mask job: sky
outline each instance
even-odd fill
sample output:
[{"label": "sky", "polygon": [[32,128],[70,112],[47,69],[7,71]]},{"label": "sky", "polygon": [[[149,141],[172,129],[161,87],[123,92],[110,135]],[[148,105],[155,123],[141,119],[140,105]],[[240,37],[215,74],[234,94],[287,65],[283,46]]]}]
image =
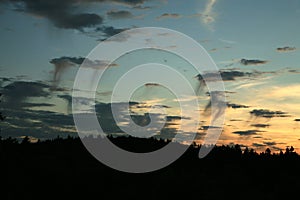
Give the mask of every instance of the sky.
[{"label": "sky", "polygon": [[[0,63],[1,109],[7,119],[1,123],[1,136],[19,138],[30,136],[32,140],[54,138],[60,136],[77,135],[72,114],[72,93],[74,81],[79,67],[97,45],[112,36],[126,30],[145,27],[161,27],[178,31],[192,38],[204,47],[219,68],[226,92],[226,109],[223,130],[217,144],[239,144],[262,151],[269,147],[272,151],[278,151],[292,145],[299,151],[300,145],[300,102],[300,52],[300,28],[299,24],[300,14],[300,0],[262,0],[245,1],[235,0],[192,0],[188,1],[174,0],[55,0],[0,0],[0,44],[1,58]],[[141,86],[132,94],[129,105],[132,120],[140,125],[147,125],[151,112],[159,120],[164,119],[165,125],[155,136],[161,138],[172,138],[176,133],[184,135],[193,130],[178,130],[184,116],[180,112],[180,102],[197,100],[200,106],[192,109],[199,111],[199,124],[195,141],[201,144],[209,125],[209,106],[210,96],[201,78],[189,62],[169,52],[152,49],[145,49],[129,52],[112,61],[92,60],[90,65],[101,70],[109,62],[113,62],[103,73],[103,77],[98,84],[95,103],[86,98],[82,100],[86,110],[94,106],[101,125],[106,134],[125,135],[123,129],[128,125],[128,121],[114,122],[110,108],[113,89],[118,80],[132,68],[142,63],[158,63],[170,66],[184,76],[195,90],[198,95],[176,100],[176,96],[162,85],[150,83]],[[165,35],[165,39],[174,42],[167,48],[176,49],[180,44],[173,35]],[[126,108],[121,100],[113,103],[121,110]],[[174,85],[179,87],[181,83],[174,77]],[[113,48],[106,48],[107,52],[115,52]],[[196,53],[191,50],[190,55],[197,57]],[[139,42],[125,37],[124,40]],[[164,78],[162,74],[157,73],[157,77]],[[125,42],[120,40],[113,42],[120,43]]]}]

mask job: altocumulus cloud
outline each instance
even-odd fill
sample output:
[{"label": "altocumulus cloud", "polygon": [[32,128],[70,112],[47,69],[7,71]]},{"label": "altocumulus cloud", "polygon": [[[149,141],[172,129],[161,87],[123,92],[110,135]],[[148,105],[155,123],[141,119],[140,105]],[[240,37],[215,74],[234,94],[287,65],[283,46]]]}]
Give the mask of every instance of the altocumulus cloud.
[{"label": "altocumulus cloud", "polygon": [[227,107],[235,109],[244,108],[249,108],[249,106],[240,104],[231,103],[227,103]]},{"label": "altocumulus cloud", "polygon": [[264,131],[254,130],[247,130],[243,131],[237,131],[233,132],[233,134],[237,134],[241,136],[245,136],[256,135],[261,132],[262,132]]},{"label": "altocumulus cloud", "polygon": [[166,18],[176,18],[174,19],[179,18],[182,16],[180,14],[174,13],[163,13],[163,14],[157,17],[156,19],[158,20]]},{"label": "altocumulus cloud", "polygon": [[266,128],[270,127],[270,124],[251,124],[251,126],[258,128]]},{"label": "altocumulus cloud", "polygon": [[[4,103],[5,107],[10,108],[15,108],[32,107],[35,105],[31,103],[30,104],[26,101],[30,98],[35,97],[46,97],[50,94],[49,90],[49,86],[43,83],[39,82],[33,82],[17,81],[9,84],[2,89],[4,100],[3,104]],[[43,104],[45,105],[39,105],[42,106],[52,106],[49,104],[50,105]]]},{"label": "altocumulus cloud", "polygon": [[[81,7],[84,3],[86,9],[88,4],[92,5],[96,3],[100,4],[104,2],[115,4],[119,4],[134,8],[135,7],[139,6],[141,7],[146,0],[84,0],[86,1],[78,0],[68,0],[64,1],[58,0],[0,0],[0,6],[9,4],[10,6],[4,8],[10,7],[15,11],[27,13],[31,15],[47,19],[52,23],[55,27],[63,29],[75,29],[87,34],[93,35],[96,31],[103,31],[102,35],[106,36],[110,36],[114,33],[122,31],[120,29],[104,26],[104,18],[96,13],[85,11],[81,13]],[[110,15],[114,18],[123,17],[127,17],[131,14],[126,12],[123,11],[119,12],[111,12]]]},{"label": "altocumulus cloud", "polygon": [[[71,29],[76,29],[81,30],[86,27],[92,27],[99,24],[103,23],[103,18],[97,14],[91,13],[76,13],[76,9],[78,9],[80,1],[76,0],[61,1],[59,0],[44,0],[40,1],[32,0],[8,0],[3,2],[11,3],[17,11],[28,13],[40,17],[47,18],[51,22],[58,28]],[[91,2],[90,0],[86,2]]]},{"label": "altocumulus cloud", "polygon": [[133,18],[134,16],[131,12],[124,10],[111,10],[109,11],[105,14],[109,17],[108,18],[116,20],[114,19],[120,19]]},{"label": "altocumulus cloud", "polygon": [[285,47],[280,47],[276,49],[278,52],[286,52],[295,51],[296,49],[296,47],[291,47],[287,46]]},{"label": "altocumulus cloud", "polygon": [[70,67],[73,67],[78,66],[82,64],[84,64],[83,67],[97,69],[102,69],[107,66],[111,67],[113,66],[117,66],[117,64],[115,63],[110,63],[109,61],[99,60],[92,60],[82,57],[74,57],[62,56],[62,57],[50,59],[50,63],[54,65],[53,80],[54,86],[55,88],[60,81],[61,80],[61,76],[64,72],[64,71]]},{"label": "altocumulus cloud", "polygon": [[290,117],[290,114],[289,116],[286,112],[280,111],[273,111],[265,109],[255,109],[251,111],[250,110],[250,114],[256,117],[270,118],[279,117]]},{"label": "altocumulus cloud", "polygon": [[240,63],[244,65],[260,65],[265,64],[269,61],[264,60],[254,59],[244,59],[244,58],[240,60]]}]

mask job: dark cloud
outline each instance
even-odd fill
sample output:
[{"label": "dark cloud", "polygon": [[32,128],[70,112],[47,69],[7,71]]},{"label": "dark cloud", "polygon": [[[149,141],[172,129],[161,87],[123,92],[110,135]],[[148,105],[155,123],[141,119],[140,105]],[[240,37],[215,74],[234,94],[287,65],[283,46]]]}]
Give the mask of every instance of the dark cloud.
[{"label": "dark cloud", "polygon": [[223,80],[224,81],[232,81],[237,79],[235,78],[249,77],[254,75],[255,73],[250,72],[234,71],[221,71],[220,73]]},{"label": "dark cloud", "polygon": [[179,116],[167,116],[166,119],[168,121],[174,121],[184,119],[188,119],[190,118]]},{"label": "dark cloud", "polygon": [[145,108],[151,108],[155,107],[159,108],[157,107],[162,108],[172,108],[170,106],[162,105],[149,105],[142,103],[140,103],[137,105],[133,107],[138,109],[140,108],[144,109]]},{"label": "dark cloud", "polygon": [[58,64],[68,62],[74,64],[82,64],[85,59],[86,58],[80,57],[72,57],[62,56],[64,57],[56,58],[53,59],[49,62],[53,64]]},{"label": "dark cloud", "polygon": [[286,52],[295,51],[296,49],[296,47],[291,47],[287,46],[285,47],[280,47],[276,49],[278,52]]},{"label": "dark cloud", "polygon": [[101,2],[103,1],[117,3],[122,4],[128,6],[134,7],[136,6],[140,6],[146,2],[146,0],[89,0],[92,1],[96,1]]},{"label": "dark cloud", "polygon": [[13,79],[12,78],[4,77],[0,77],[0,81],[3,82],[9,82]]},{"label": "dark cloud", "polygon": [[3,85],[8,83],[12,81],[12,78],[2,77],[0,77],[0,87],[4,86]]},{"label": "dark cloud", "polygon": [[74,125],[73,116],[71,115],[67,115],[55,112],[48,111],[34,110],[29,110],[25,109],[21,110],[15,109],[9,110],[4,110],[4,112],[7,117],[4,124],[3,123],[1,135],[4,137],[11,137],[30,136],[41,139],[50,139],[54,138],[58,136],[65,137],[69,135],[73,135],[78,136]]},{"label": "dark cloud", "polygon": [[[144,0],[84,0],[86,1],[78,0],[63,0],[65,1],[57,0],[9,0],[5,1],[0,1],[0,6],[9,3],[14,10],[20,12],[24,12],[36,16],[48,19],[52,24],[58,28],[67,29],[75,29],[87,34],[91,32],[98,31],[106,31],[102,34],[111,36],[113,32],[120,32],[120,29],[114,29],[104,26],[103,25],[103,17],[95,13],[89,12],[81,12],[82,4],[89,4],[107,2],[120,4],[131,7],[142,8],[142,4],[146,1]],[[121,12],[110,13],[114,18],[121,17],[128,17],[131,15],[125,11],[119,11]]]},{"label": "dark cloud", "polygon": [[258,65],[265,64],[269,61],[254,59],[241,59],[240,62],[241,64],[246,65]]},{"label": "dark cloud", "polygon": [[[76,13],[79,9],[81,1],[77,0],[69,0],[65,1],[55,0],[10,0],[9,2],[14,6],[16,11],[25,12],[37,16],[46,18],[53,23],[56,27],[60,28],[69,29],[76,29],[81,30],[86,27],[93,27],[97,25],[102,24],[103,18],[97,14],[91,13]],[[91,0],[86,2],[92,2]]]},{"label": "dark cloud", "polygon": [[[226,107],[226,102],[224,101],[225,97],[225,92],[219,91],[212,91],[208,94],[210,95],[210,99],[208,103],[206,105],[204,109],[204,115],[208,116],[211,115],[212,117],[212,119],[216,120],[223,116],[224,116],[225,111],[227,106]],[[214,106],[214,112],[212,112],[212,106]],[[212,105],[212,101],[214,102]]]},{"label": "dark cloud", "polygon": [[286,113],[287,112],[277,111],[272,111],[265,109],[255,109],[251,111],[250,110],[250,114],[256,117],[270,118],[279,117],[289,117],[291,116]]},{"label": "dark cloud", "polygon": [[[128,30],[128,28],[116,28],[112,26],[101,26],[103,27],[98,27],[96,30],[96,32],[99,32],[100,31],[101,33],[100,38],[101,36],[102,40],[106,39],[117,34],[122,32]],[[122,38],[121,39],[121,40],[126,40],[127,38],[127,36],[125,37],[125,34],[121,36],[125,38]],[[119,40],[120,38],[119,36],[118,38]]]},{"label": "dark cloud", "polygon": [[230,121],[235,122],[239,122],[244,120],[238,119],[230,119]]},{"label": "dark cloud", "polygon": [[241,136],[245,136],[256,135],[260,132],[261,132],[263,131],[255,130],[248,130],[244,131],[236,131],[232,133],[237,134]]},{"label": "dark cloud", "polygon": [[79,14],[69,15],[59,18],[59,20],[54,21],[54,25],[58,27],[59,28],[70,29],[74,29],[83,30],[83,28],[88,27],[93,27],[97,25],[102,23],[103,21],[102,17],[96,14],[84,13],[83,14]]},{"label": "dark cloud", "polygon": [[241,78],[250,78],[257,77],[261,75],[266,73],[267,72],[256,71],[248,72],[236,70],[221,70],[223,71],[215,72],[207,72],[203,74],[200,74],[196,75],[196,77],[200,83],[205,84],[205,80],[213,82],[218,80],[219,75],[221,75],[222,80],[225,81],[234,81]]},{"label": "dark cloud", "polygon": [[154,83],[146,83],[145,86],[147,87],[158,86],[162,86],[160,84]]},{"label": "dark cloud", "polygon": [[256,143],[252,143],[252,146],[257,147],[263,147],[268,146],[266,144]]},{"label": "dark cloud", "polygon": [[300,119],[294,119],[294,121],[299,122],[300,122]]},{"label": "dark cloud", "polygon": [[136,6],[131,7],[134,9],[141,10],[148,10],[154,7],[149,6],[146,6],[138,5]]},{"label": "dark cloud", "polygon": [[[28,98],[35,97],[46,97],[50,94],[49,90],[49,86],[43,83],[37,82],[33,82],[17,81],[11,83],[4,87],[2,93],[3,91],[4,102],[5,106],[11,108],[21,108],[26,105]],[[29,105],[28,103],[27,106]]]},{"label": "dark cloud", "polygon": [[258,128],[267,128],[271,126],[268,124],[251,124],[251,126]]},{"label": "dark cloud", "polygon": [[275,142],[263,142],[264,144],[268,146],[273,146],[278,144]]},{"label": "dark cloud", "polygon": [[112,10],[110,11],[109,11],[106,13],[108,17],[108,18],[116,20],[114,19],[122,19],[131,18],[135,16],[130,12],[125,10]]},{"label": "dark cloud", "polygon": [[182,16],[180,14],[174,13],[165,13],[161,15],[156,18],[157,19],[159,20],[165,18],[179,18]]},{"label": "dark cloud", "polygon": [[291,69],[289,70],[288,71],[288,72],[293,73],[299,73],[299,71],[295,69]]},{"label": "dark cloud", "polygon": [[55,106],[55,104],[45,103],[24,103],[23,102],[22,107],[26,108],[33,107],[50,107]]},{"label": "dark cloud", "polygon": [[207,131],[205,130],[212,129],[219,129],[223,127],[211,126],[202,126],[198,129],[200,130]]},{"label": "dark cloud", "polygon": [[61,78],[62,73],[68,68],[72,66],[79,65],[83,62],[85,58],[81,57],[68,57],[64,56],[59,58],[55,58],[51,60],[50,59],[50,63],[54,65],[55,69],[54,68],[53,79],[54,87],[56,87],[59,82]]},{"label": "dark cloud", "polygon": [[53,90],[56,90],[57,86],[61,79],[62,74],[70,67],[78,66],[84,63],[84,64],[82,67],[98,69],[101,69],[107,66],[109,67],[118,66],[116,63],[110,63],[109,61],[99,60],[91,60],[87,58],[81,57],[74,57],[62,56],[64,57],[56,58],[50,60],[50,63],[53,64],[55,68],[53,74]]},{"label": "dark cloud", "polygon": [[239,104],[231,103],[227,103],[227,106],[230,108],[236,109],[243,108],[249,108],[249,106]]}]

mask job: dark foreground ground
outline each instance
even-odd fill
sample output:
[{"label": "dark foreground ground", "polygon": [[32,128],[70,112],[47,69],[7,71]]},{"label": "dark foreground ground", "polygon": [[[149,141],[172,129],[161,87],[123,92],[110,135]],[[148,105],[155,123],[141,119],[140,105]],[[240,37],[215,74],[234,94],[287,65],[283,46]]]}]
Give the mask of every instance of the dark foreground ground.
[{"label": "dark foreground ground", "polygon": [[[121,172],[111,169],[100,163],[89,154],[78,138],[59,139],[32,144],[24,141],[20,144],[14,140],[10,139],[0,141],[0,199],[109,199],[170,199],[174,198],[197,199],[300,199],[300,157],[289,149],[289,151],[274,155],[269,152],[258,154],[252,151],[242,151],[238,145],[231,147],[217,147],[204,159],[198,159],[199,146],[193,146],[177,161],[165,168],[154,172],[142,174],[132,174]],[[116,139],[110,139],[121,147],[137,152],[142,152],[161,148],[166,142],[153,139],[120,138]]]}]

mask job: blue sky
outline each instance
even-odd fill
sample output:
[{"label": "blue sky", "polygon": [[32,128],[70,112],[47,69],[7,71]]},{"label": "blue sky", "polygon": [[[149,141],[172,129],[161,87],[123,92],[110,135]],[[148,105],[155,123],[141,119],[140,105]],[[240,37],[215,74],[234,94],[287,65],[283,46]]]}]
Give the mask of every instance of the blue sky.
[{"label": "blue sky", "polygon": [[[69,103],[73,82],[79,66],[73,58],[84,58],[102,40],[122,30],[137,27],[163,27],[182,32],[200,43],[208,52],[221,70],[232,76],[233,80],[224,81],[227,92],[227,101],[233,104],[246,106],[227,107],[224,131],[219,141],[220,144],[240,143],[255,148],[271,147],[275,150],[282,149],[288,145],[294,145],[297,149],[300,137],[298,133],[299,125],[296,119],[300,118],[299,102],[300,98],[299,69],[300,28],[299,24],[300,14],[300,2],[296,0],[281,1],[277,0],[252,1],[224,0],[183,1],[177,0],[126,0],[56,1],[47,0],[39,2],[31,0],[1,0],[0,5],[0,42],[1,58],[0,67],[4,109],[8,116],[1,135],[18,137],[29,135],[36,138],[54,137],[58,134],[76,134],[72,120]],[[105,87],[99,87],[98,101],[107,103],[113,80],[120,76],[134,64],[149,60],[168,60],[168,64],[188,76],[193,84],[197,84],[194,72],[189,65],[173,56],[150,51],[132,53],[116,60],[117,66],[111,68],[106,72]],[[160,104],[169,104],[165,101],[159,102],[159,99],[172,98],[163,88],[153,88],[144,98],[146,89],[141,88],[136,94],[136,101]],[[9,113],[23,113],[30,120],[26,124]],[[62,57],[72,64],[64,69],[57,67],[53,58],[61,65]],[[23,84],[25,90],[30,90],[29,94],[24,94],[16,88]],[[60,77],[55,84],[55,66],[62,70],[57,72]],[[45,115],[55,116],[51,122],[45,122]],[[148,110],[134,108],[141,115]],[[245,74],[238,77],[233,75],[238,71]],[[176,109],[170,109],[170,115],[176,115]],[[52,91],[53,84],[62,90]],[[254,60],[264,62],[260,64],[250,63]],[[241,59],[246,59],[250,64],[241,63]],[[10,100],[20,105],[11,106]],[[36,119],[32,115],[42,116],[40,120]],[[58,124],[64,118],[68,123]],[[33,86],[22,82],[38,83]],[[200,101],[205,106],[204,101],[208,99],[204,97]],[[47,103],[52,105],[37,105],[39,103]],[[116,129],[112,129],[114,134],[119,134]],[[286,114],[280,116],[276,111]],[[255,112],[262,109],[265,113]],[[47,95],[38,95],[46,91]],[[29,102],[36,105],[27,106]],[[175,122],[171,128],[176,129]],[[14,97],[20,100],[13,101]],[[3,78],[10,79],[5,82]],[[179,106],[171,103],[174,107]]]}]

